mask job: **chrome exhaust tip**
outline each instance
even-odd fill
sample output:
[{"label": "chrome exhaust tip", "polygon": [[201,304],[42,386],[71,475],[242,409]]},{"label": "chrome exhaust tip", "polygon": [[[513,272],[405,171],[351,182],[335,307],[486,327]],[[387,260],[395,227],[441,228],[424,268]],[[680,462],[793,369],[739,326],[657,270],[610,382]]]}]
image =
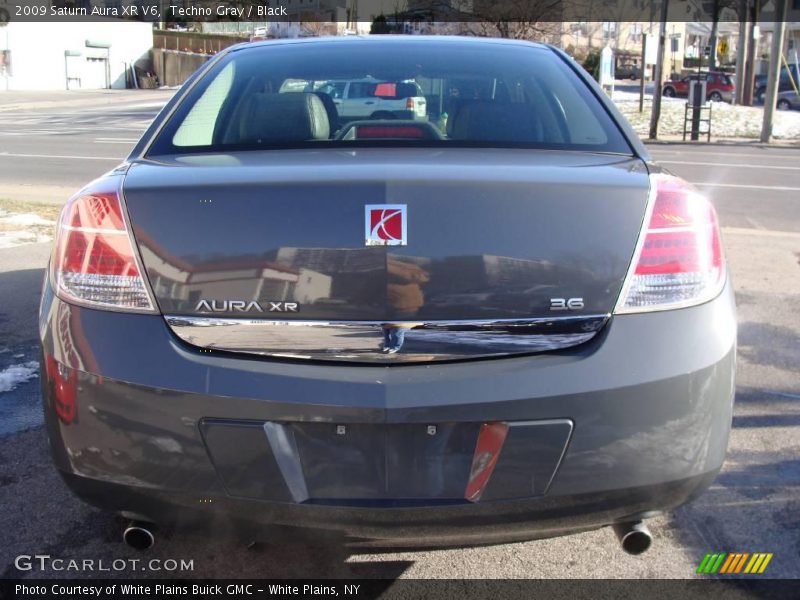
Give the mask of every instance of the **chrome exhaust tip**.
[{"label": "chrome exhaust tip", "polygon": [[133,522],[123,531],[123,540],[125,544],[134,549],[141,551],[147,550],[153,546],[155,540],[149,524]]},{"label": "chrome exhaust tip", "polygon": [[616,523],[612,525],[613,529],[624,551],[629,554],[634,555],[640,555],[649,549],[652,544],[652,536],[647,527],[642,521],[634,521],[636,522]]}]

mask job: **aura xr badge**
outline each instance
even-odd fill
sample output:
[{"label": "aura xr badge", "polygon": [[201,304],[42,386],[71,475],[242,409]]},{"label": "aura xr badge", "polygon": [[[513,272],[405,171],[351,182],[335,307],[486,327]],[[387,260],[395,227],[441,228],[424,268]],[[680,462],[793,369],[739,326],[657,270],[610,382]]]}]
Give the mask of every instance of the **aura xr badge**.
[{"label": "aura xr badge", "polygon": [[367,246],[382,245],[386,246],[407,245],[407,205],[365,205],[365,242]]},{"label": "aura xr badge", "polygon": [[195,307],[195,312],[299,312],[299,306],[296,302],[270,301],[263,305],[257,301],[231,300],[210,300],[201,299]]}]

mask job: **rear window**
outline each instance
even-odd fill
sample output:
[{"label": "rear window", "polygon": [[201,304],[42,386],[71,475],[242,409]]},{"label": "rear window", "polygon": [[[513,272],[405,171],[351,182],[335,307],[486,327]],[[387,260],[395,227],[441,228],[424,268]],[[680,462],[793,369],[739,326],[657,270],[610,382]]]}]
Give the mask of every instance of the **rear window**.
[{"label": "rear window", "polygon": [[515,147],[608,152],[630,154],[631,150],[615,123],[589,88],[564,61],[547,48],[500,44],[424,42],[381,42],[368,40],[349,43],[302,43],[256,46],[229,53],[209,70],[180,103],[151,146],[148,155],[156,155],[310,147],[434,145],[476,147]]}]

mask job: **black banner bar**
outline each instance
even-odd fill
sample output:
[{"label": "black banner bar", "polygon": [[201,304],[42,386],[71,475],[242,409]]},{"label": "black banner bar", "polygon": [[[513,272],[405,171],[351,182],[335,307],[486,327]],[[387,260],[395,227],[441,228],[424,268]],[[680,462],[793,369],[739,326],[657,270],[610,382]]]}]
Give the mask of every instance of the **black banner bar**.
[{"label": "black banner bar", "polygon": [[[659,21],[663,2],[668,2],[668,20],[675,22],[735,22],[752,19],[755,12],[749,8],[757,1],[760,7],[759,21],[770,22],[775,18],[776,1],[758,0],[741,1],[657,0],[360,0],[327,0],[323,2],[288,0],[0,0],[0,22],[99,21],[110,19],[124,19],[164,23],[185,24],[195,22],[320,22],[341,23],[370,22],[379,17],[391,27],[412,23],[452,23],[456,22],[525,23],[639,22],[650,23]],[[790,0],[787,21],[800,21],[800,1]]]},{"label": "black banner bar", "polygon": [[610,599],[684,600],[698,598],[713,600],[739,600],[750,599],[795,600],[800,597],[800,580],[774,580],[758,578],[710,578],[682,580],[414,580],[380,580],[374,579],[352,580],[115,580],[68,579],[58,580],[0,580],[0,597],[9,599],[82,600],[94,598],[105,600],[179,599],[184,598],[207,600],[271,600],[281,598],[317,600],[340,598],[359,600],[407,598],[478,600],[542,599],[547,600],[601,600]]}]

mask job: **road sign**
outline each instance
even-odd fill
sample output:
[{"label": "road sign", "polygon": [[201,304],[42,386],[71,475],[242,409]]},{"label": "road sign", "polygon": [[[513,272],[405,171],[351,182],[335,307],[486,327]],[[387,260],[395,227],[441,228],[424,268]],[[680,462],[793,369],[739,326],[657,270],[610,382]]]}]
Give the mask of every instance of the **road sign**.
[{"label": "road sign", "polygon": [[658,45],[658,36],[652,35],[654,36],[647,36],[645,40],[645,63],[648,65],[655,65],[657,61]]}]

